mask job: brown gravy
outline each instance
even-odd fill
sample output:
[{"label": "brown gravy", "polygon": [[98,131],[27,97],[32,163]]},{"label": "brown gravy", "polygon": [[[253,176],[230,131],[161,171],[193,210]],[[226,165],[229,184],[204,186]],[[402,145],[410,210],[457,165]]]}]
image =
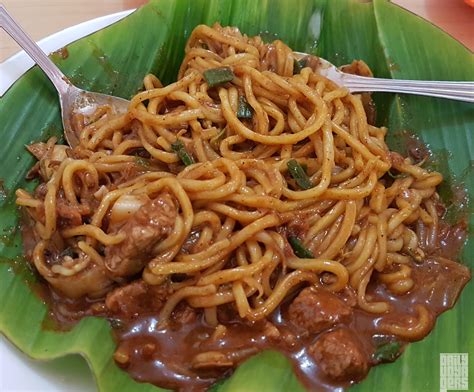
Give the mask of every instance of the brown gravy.
[{"label": "brown gravy", "polygon": [[[354,382],[336,382],[326,379],[318,370],[318,366],[306,349],[318,337],[299,330],[285,319],[287,303],[281,306],[273,315],[271,321],[280,331],[280,338],[276,339],[266,335],[263,321],[251,325],[236,319],[226,322],[227,331],[224,337],[216,340],[211,339],[214,330],[199,317],[190,324],[169,330],[161,330],[157,328],[158,321],[154,315],[143,316],[124,323],[120,328],[114,329],[114,335],[119,346],[131,354],[129,363],[126,370],[134,379],[169,388],[190,391],[207,389],[218,379],[229,375],[233,369],[225,368],[206,373],[197,372],[191,369],[190,360],[197,354],[207,351],[219,351],[232,356],[237,364],[257,353],[267,349],[280,351],[289,358],[298,377],[308,390],[329,391],[347,387]],[[383,339],[377,326],[384,322],[403,323],[407,318],[406,309],[412,308],[414,304],[427,304],[432,318],[432,327],[436,317],[444,311],[452,307],[462,288],[467,282],[456,268],[452,269],[442,259],[430,258],[420,265],[415,265],[412,276],[418,288],[403,296],[394,296],[381,286],[376,289],[370,288],[369,293],[375,300],[382,299],[389,302],[394,310],[386,315],[375,315],[356,309],[349,328],[356,331],[368,355],[374,354],[376,339]],[[151,353],[146,350],[148,343],[157,348]],[[447,289],[450,285],[458,288],[454,291]]]},{"label": "brown gravy", "polygon": [[[264,350],[277,350],[289,358],[300,381],[308,390],[329,391],[343,390],[353,384],[356,380],[336,381],[326,378],[307,349],[320,336],[300,329],[288,321],[287,312],[289,304],[293,298],[288,298],[268,319],[278,330],[279,336],[274,336],[266,330],[267,320],[251,323],[240,319],[231,308],[221,310],[218,314],[220,323],[226,326],[226,334],[213,340],[215,328],[207,325],[201,313],[184,324],[173,323],[166,329],[158,328],[157,314],[147,314],[125,319],[118,319],[107,311],[103,299],[89,300],[71,300],[56,294],[45,285],[43,290],[35,290],[49,305],[51,318],[42,325],[45,329],[66,330],[82,318],[91,315],[109,318],[118,348],[128,353],[129,361],[123,368],[138,382],[149,382],[161,387],[189,391],[203,391],[219,380],[229,376],[237,366],[250,357]],[[462,221],[453,227],[443,223],[440,227],[437,250],[420,264],[412,264],[412,278],[415,282],[414,289],[402,296],[394,296],[382,285],[368,285],[367,296],[371,301],[384,300],[390,304],[392,311],[386,314],[372,314],[356,308],[348,328],[355,331],[368,357],[372,357],[378,343],[393,340],[393,336],[381,334],[378,327],[383,323],[409,324],[411,315],[416,318],[416,314],[407,314],[407,309],[413,309],[414,304],[425,304],[429,311],[432,329],[438,315],[454,306],[461,291],[470,278],[469,268],[445,258],[455,259],[466,238],[466,223]],[[196,370],[192,368],[191,361],[198,353],[218,350],[232,360],[233,365]],[[25,252],[28,256],[28,225],[23,226]],[[344,301],[349,302],[355,300],[344,291],[337,295]],[[369,365],[374,367],[378,363],[372,359]],[[404,347],[408,341],[400,341]]]}]

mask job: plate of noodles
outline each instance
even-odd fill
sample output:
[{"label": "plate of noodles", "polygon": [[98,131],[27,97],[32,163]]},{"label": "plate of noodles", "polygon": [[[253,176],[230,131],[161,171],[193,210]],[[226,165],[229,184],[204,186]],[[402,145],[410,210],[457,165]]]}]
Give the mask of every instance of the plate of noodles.
[{"label": "plate of noodles", "polygon": [[[355,74],[405,79],[474,80],[473,54],[440,30],[387,1],[285,1],[190,1],[154,0],[116,24],[73,43],[51,57],[77,86],[130,99],[129,112],[119,116],[108,106],[73,117],[80,144],[71,148],[64,144],[59,109],[53,88],[37,68],[27,71],[0,100],[1,163],[0,226],[0,331],[21,350],[35,359],[52,359],[76,352],[87,359],[101,391],[207,390],[234,391],[438,390],[446,382],[440,369],[441,353],[473,353],[474,332],[468,299],[474,296],[470,270],[473,266],[472,213],[468,200],[474,195],[472,136],[474,105],[422,97],[352,94],[318,74],[318,55]],[[455,383],[474,378],[471,367]],[[293,51],[309,53],[302,58]]]}]

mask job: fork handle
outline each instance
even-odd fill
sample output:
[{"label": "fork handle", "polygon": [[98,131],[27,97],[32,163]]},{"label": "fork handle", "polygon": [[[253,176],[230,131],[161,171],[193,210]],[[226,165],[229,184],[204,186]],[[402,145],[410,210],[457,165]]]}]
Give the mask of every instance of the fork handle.
[{"label": "fork handle", "polygon": [[390,92],[429,96],[441,98],[445,98],[474,103],[474,82],[464,82],[432,81],[402,80],[393,79],[373,78],[360,76],[349,74],[343,74],[343,85],[348,88],[350,92]]},{"label": "fork handle", "polygon": [[15,40],[36,63],[43,71],[46,74],[60,94],[65,94],[71,85],[67,78],[42,50],[25,32],[15,21],[3,5],[0,4],[0,27]]}]

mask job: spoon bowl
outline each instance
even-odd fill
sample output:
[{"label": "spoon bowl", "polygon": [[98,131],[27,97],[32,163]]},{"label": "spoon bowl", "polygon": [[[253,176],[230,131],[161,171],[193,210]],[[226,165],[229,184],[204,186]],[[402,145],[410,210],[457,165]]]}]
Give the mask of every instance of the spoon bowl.
[{"label": "spoon bowl", "polygon": [[83,90],[69,83],[66,94],[59,93],[63,125],[65,138],[68,144],[72,147],[79,145],[79,132],[74,125],[74,117],[78,115],[90,116],[96,112],[99,107],[106,106],[111,108],[113,114],[123,114],[127,112],[130,101],[119,97]]}]

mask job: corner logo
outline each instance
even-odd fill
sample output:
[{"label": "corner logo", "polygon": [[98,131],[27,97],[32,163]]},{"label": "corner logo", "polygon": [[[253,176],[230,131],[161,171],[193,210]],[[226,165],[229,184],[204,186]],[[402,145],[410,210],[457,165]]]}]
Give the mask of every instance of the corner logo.
[{"label": "corner logo", "polygon": [[440,353],[440,392],[468,390],[468,353]]}]

